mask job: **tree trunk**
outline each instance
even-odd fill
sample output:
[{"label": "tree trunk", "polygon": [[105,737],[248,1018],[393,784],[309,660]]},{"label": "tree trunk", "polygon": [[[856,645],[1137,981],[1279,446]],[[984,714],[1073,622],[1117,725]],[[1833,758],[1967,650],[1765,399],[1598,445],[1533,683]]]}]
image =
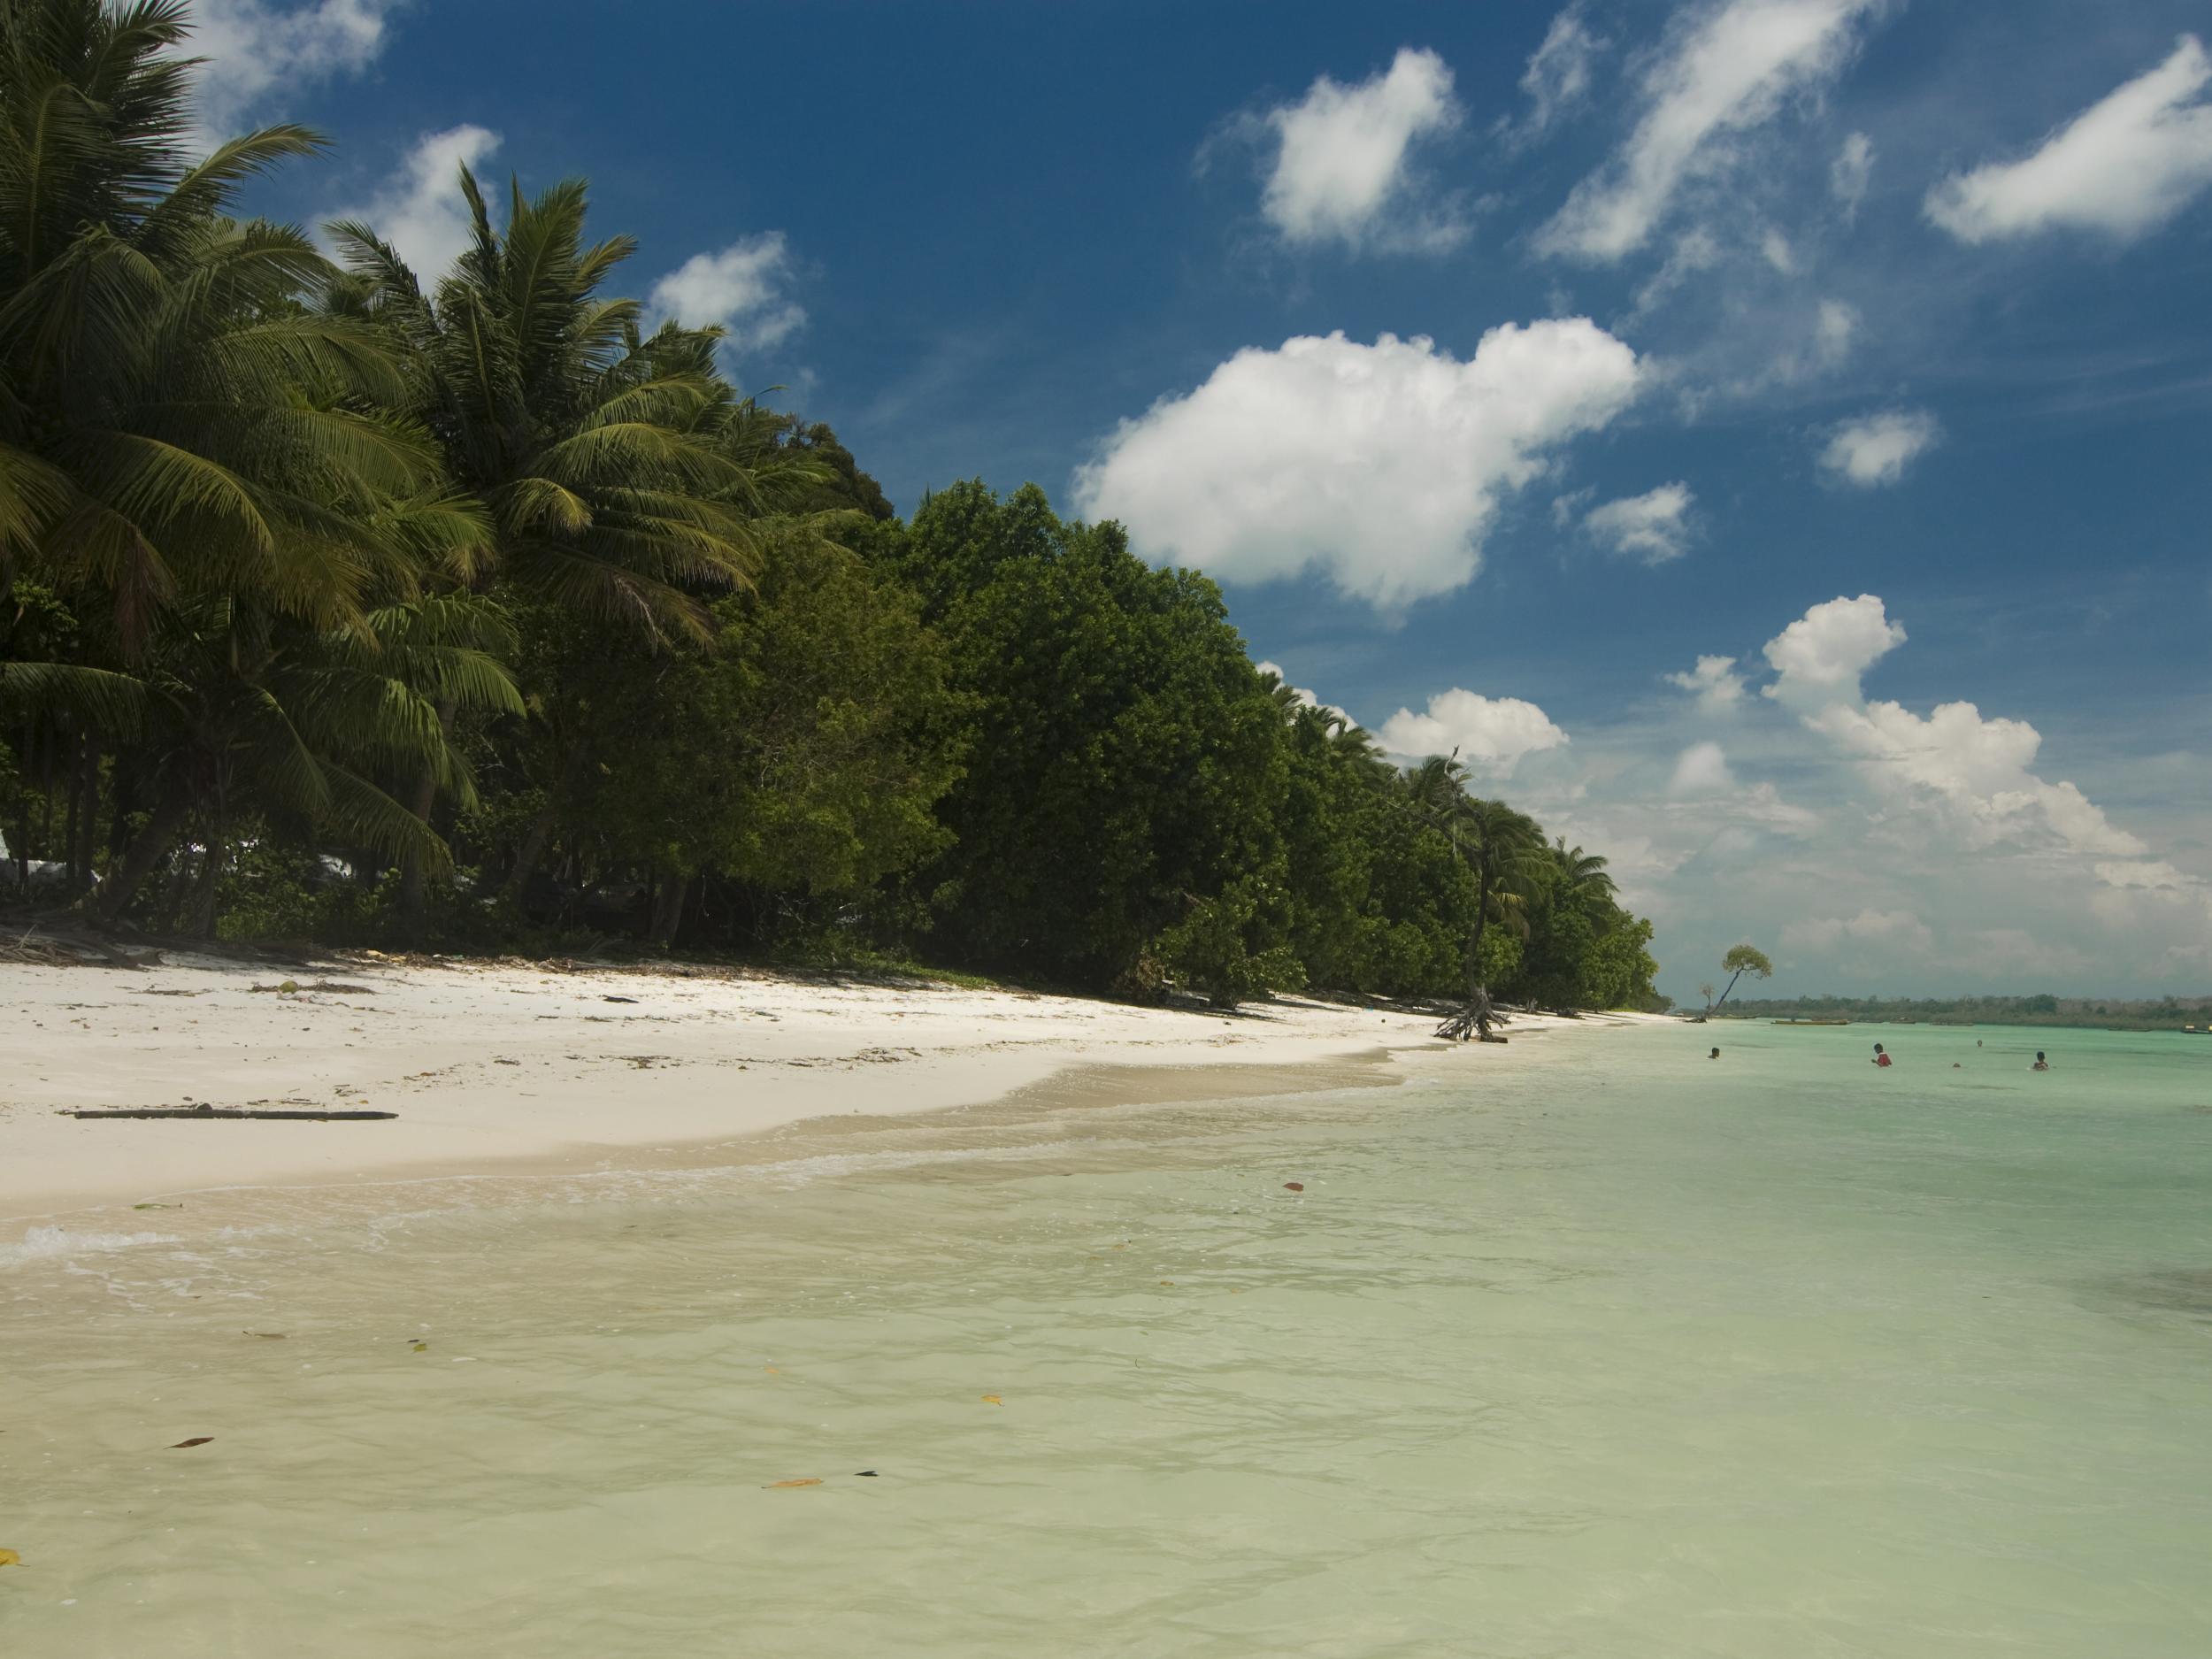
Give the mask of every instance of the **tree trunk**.
[{"label": "tree trunk", "polygon": [[226,857],[226,841],[222,834],[211,829],[196,881],[188,922],[191,936],[210,941],[216,935],[219,886]]},{"label": "tree trunk", "polygon": [[[419,943],[424,928],[426,892],[426,872],[419,852],[411,846],[403,854],[402,881],[398,908],[401,937],[410,947]],[[415,816],[427,824],[436,800],[436,773],[429,767],[425,767],[418,780],[411,807]],[[449,697],[436,704],[442,734],[449,741],[455,710],[454,702]]]},{"label": "tree trunk", "polygon": [[89,889],[94,877],[95,823],[99,803],[100,746],[89,732],[82,739],[78,789],[80,806],[76,819],[77,828],[71,849],[73,885],[77,892]]},{"label": "tree trunk", "polygon": [[1482,977],[1481,948],[1486,926],[1488,904],[1487,882],[1478,868],[1479,887],[1477,914],[1471,937],[1468,972],[1469,991],[1466,1009],[1438,1028],[1437,1035],[1452,1041],[1465,1041],[1472,1033],[1479,1041],[1506,1041],[1492,1037],[1492,1004]]},{"label": "tree trunk", "polygon": [[149,873],[173,848],[189,818],[189,799],[178,794],[163,801],[143,829],[133,839],[126,854],[100,891],[94,912],[100,919],[111,921],[117,918]]},{"label": "tree trunk", "polygon": [[586,749],[580,739],[565,758],[559,778],[518,849],[516,863],[509,877],[503,896],[511,903],[519,903],[527,881],[534,873],[549,840],[563,797],[582,770]]},{"label": "tree trunk", "polygon": [[1707,1010],[1708,1015],[1717,1012],[1724,1002],[1744,970],[1739,969],[1732,977],[1718,1000]]},{"label": "tree trunk", "polygon": [[649,944],[664,949],[672,943],[681,922],[686,902],[692,884],[692,878],[687,875],[671,872],[663,876],[655,893],[649,933]]}]

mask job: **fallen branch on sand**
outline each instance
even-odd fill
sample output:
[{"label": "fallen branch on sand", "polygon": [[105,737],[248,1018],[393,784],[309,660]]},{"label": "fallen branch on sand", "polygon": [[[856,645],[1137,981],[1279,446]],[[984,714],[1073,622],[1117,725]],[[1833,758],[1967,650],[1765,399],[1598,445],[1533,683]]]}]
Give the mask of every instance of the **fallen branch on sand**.
[{"label": "fallen branch on sand", "polygon": [[325,1122],[396,1119],[397,1113],[380,1110],[239,1110],[198,1106],[188,1108],[155,1108],[65,1110],[65,1114],[77,1118],[216,1119],[288,1120]]}]

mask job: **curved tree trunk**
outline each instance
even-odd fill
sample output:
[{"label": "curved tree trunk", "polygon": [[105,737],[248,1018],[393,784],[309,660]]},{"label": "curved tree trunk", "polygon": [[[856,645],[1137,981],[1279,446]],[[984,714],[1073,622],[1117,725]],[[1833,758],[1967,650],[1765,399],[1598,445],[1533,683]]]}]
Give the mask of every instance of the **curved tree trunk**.
[{"label": "curved tree trunk", "polygon": [[518,904],[528,879],[534,872],[548,843],[564,796],[581,772],[585,758],[585,744],[580,740],[565,757],[559,777],[525,838],[502,895],[510,902]]},{"label": "curved tree trunk", "polygon": [[92,913],[102,920],[116,920],[145,879],[173,847],[188,822],[190,809],[188,799],[180,795],[164,799],[147,824],[132,841],[120,863],[99,890]]},{"label": "curved tree trunk", "polygon": [[1706,1011],[1709,1017],[1718,1010],[1727,999],[1744,970],[1739,969],[1732,977],[1718,1000],[1714,1002]]},{"label": "curved tree trunk", "polygon": [[652,946],[664,948],[672,944],[680,926],[685,906],[692,884],[692,877],[671,872],[663,875],[655,894],[648,941]]}]

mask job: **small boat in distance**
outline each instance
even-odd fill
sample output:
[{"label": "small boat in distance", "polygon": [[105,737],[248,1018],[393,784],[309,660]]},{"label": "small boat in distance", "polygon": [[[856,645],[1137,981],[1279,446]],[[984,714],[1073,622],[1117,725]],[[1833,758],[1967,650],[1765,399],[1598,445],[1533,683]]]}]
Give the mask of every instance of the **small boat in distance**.
[{"label": "small boat in distance", "polygon": [[1778,1025],[1799,1026],[1843,1026],[1852,1023],[1850,1019],[1843,1018],[1783,1018],[1773,1019],[1770,1023]]}]

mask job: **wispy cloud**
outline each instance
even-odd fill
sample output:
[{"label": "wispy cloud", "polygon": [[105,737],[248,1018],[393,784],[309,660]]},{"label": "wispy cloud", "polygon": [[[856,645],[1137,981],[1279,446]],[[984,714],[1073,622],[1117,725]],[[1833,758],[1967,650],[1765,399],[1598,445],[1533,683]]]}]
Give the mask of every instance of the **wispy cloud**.
[{"label": "wispy cloud", "polygon": [[1987,164],[1947,179],[1930,191],[1924,205],[1928,219],[1965,243],[2020,238],[2052,229],[2087,230],[2123,242],[2133,240],[2172,219],[2212,183],[2212,104],[2204,95],[2212,80],[2212,61],[2195,35],[2184,35],[2162,65],[2119,88],[2047,137],[2032,153],[2016,161]]},{"label": "wispy cloud", "polygon": [[295,115],[292,102],[323,81],[367,71],[388,44],[388,19],[409,0],[316,0],[288,6],[261,0],[200,0],[192,13],[191,55],[208,59],[198,75],[199,145],[203,150],[268,118]]},{"label": "wispy cloud", "polygon": [[1690,512],[1695,497],[1686,482],[1666,483],[1640,495],[1609,501],[1590,511],[1582,520],[1586,532],[1617,553],[1637,557],[1654,566],[1678,559],[1687,552],[1691,532]]},{"label": "wispy cloud", "polygon": [[1582,180],[1536,238],[1540,251],[1595,262],[1614,262],[1644,246],[1664,219],[1686,181],[1722,172],[1738,158],[1732,140],[1771,120],[1792,94],[1823,84],[1841,71],[1857,47],[1862,21],[1882,8],[1882,0],[1728,0],[1688,12],[1642,79],[1643,113],[1624,147],[1598,172]]}]

